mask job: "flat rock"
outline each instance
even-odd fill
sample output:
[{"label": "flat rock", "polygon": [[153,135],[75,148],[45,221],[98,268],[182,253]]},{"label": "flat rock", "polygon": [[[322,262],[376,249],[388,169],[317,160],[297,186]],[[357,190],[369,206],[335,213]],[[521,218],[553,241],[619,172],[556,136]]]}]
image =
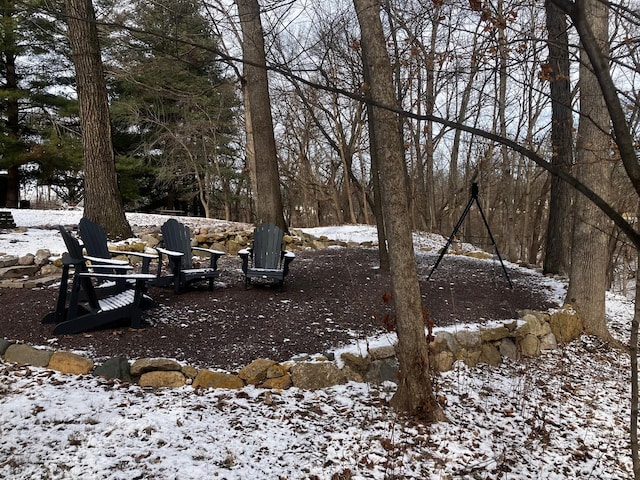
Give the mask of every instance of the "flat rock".
[{"label": "flat rock", "polygon": [[142,374],[138,382],[140,386],[145,387],[161,388],[165,387],[174,388],[183,387],[186,383],[186,377],[179,371],[152,371]]},{"label": "flat rock", "polygon": [[199,371],[192,383],[193,388],[215,388],[236,389],[244,388],[244,383],[238,376],[226,373],[212,371],[204,369]]},{"label": "flat rock", "polygon": [[132,376],[138,376],[151,371],[181,371],[182,367],[179,363],[174,360],[161,358],[143,358],[135,361],[131,366],[130,370]]},{"label": "flat rock", "polygon": [[14,266],[0,268],[0,278],[6,278],[4,279],[15,278],[20,278],[33,275],[39,270],[39,267],[35,265],[30,265],[24,266],[16,265]]},{"label": "flat rock", "polygon": [[39,367],[47,367],[54,352],[47,350],[37,349],[31,346],[24,344],[13,344],[8,347],[4,356],[5,361],[9,363],[15,363],[23,365],[29,365]]}]

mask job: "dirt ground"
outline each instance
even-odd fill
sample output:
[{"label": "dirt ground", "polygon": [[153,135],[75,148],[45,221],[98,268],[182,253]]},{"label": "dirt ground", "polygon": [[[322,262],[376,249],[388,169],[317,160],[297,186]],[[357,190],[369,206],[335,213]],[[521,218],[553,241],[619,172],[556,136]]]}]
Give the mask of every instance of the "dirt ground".
[{"label": "dirt ground", "polygon": [[[330,248],[298,253],[282,290],[269,285],[256,285],[248,290],[244,288],[239,258],[227,255],[218,262],[222,273],[214,291],[196,288],[176,296],[171,289],[150,288],[149,293],[157,306],[145,311],[143,328],[135,330],[122,325],[82,334],[59,336],[52,335],[53,326],[41,324],[40,319],[54,308],[57,288],[30,290],[0,288],[0,304],[4,313],[0,317],[0,336],[34,345],[48,345],[52,348],[89,353],[97,360],[113,356],[123,356],[130,359],[145,357],[169,357],[194,366],[234,370],[258,358],[270,358],[279,362],[305,354],[328,353],[343,344],[386,332],[382,326],[386,316],[392,314],[393,302],[383,303],[383,294],[391,291],[389,275],[378,270],[377,250],[362,248]],[[509,269],[509,276],[515,287],[510,289],[499,262],[451,255],[445,257],[428,282],[426,278],[436,260],[435,254],[418,254],[418,264],[423,302],[436,326],[516,318],[521,309],[545,310],[552,306],[545,291],[533,274],[518,268]]]}]

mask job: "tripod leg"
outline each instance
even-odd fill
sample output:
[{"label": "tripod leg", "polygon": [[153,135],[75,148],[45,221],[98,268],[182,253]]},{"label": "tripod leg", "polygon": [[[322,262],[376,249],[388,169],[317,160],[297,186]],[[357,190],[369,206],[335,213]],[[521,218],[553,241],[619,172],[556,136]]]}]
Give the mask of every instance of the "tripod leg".
[{"label": "tripod leg", "polygon": [[475,197],[472,196],[466,206],[460,218],[454,228],[438,258],[436,262],[432,268],[427,278],[428,281],[433,273],[437,268],[442,259],[446,253],[454,238],[462,224],[472,205]]},{"label": "tripod leg", "polygon": [[476,197],[476,202],[482,218],[485,226],[489,234],[489,236],[494,247],[499,260],[506,278],[508,282],[510,288],[513,289],[513,285],[511,281],[505,266],[502,258],[499,252],[498,247],[493,236],[487,220],[485,216],[481,206],[479,202]]}]

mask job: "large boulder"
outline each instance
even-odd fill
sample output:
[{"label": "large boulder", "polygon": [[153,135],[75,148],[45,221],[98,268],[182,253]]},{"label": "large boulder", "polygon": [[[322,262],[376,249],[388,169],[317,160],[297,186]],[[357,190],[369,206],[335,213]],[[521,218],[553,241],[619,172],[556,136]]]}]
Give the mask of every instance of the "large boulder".
[{"label": "large boulder", "polygon": [[550,318],[550,324],[551,330],[559,344],[567,343],[580,336],[583,331],[583,325],[576,311],[571,306],[567,305],[561,309],[553,313]]}]

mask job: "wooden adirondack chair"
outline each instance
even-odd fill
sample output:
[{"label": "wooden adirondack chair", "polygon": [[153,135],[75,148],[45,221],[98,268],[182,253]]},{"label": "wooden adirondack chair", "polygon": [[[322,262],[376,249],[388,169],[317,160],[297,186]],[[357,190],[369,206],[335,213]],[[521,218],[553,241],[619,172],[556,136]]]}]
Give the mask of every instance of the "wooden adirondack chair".
[{"label": "wooden adirondack chair", "polygon": [[[163,238],[163,247],[156,248],[159,254],[158,278],[154,283],[160,285],[168,285],[173,284],[175,293],[180,293],[187,285],[201,281],[208,281],[209,290],[213,289],[214,280],[219,277],[220,273],[217,268],[217,260],[225,253],[217,250],[191,246],[191,236],[189,227],[173,219],[169,219],[162,225],[161,230]],[[209,256],[209,267],[195,268],[193,262],[193,254],[199,252]],[[164,254],[168,258],[171,275],[167,277],[161,277],[161,268]]]},{"label": "wooden adirondack chair", "polygon": [[[130,319],[132,327],[139,328],[141,324],[141,304],[146,288],[146,282],[153,279],[154,275],[146,274],[98,273],[91,268],[101,268],[131,270],[131,266],[94,265],[90,268],[87,264],[80,243],[62,226],[58,226],[68,251],[63,257],[63,272],[55,311],[48,314],[42,319],[42,323],[55,323],[54,334],[71,334],[94,329],[124,319]],[[102,289],[94,286],[94,280],[120,280],[124,278],[128,281],[121,284],[125,288],[111,289]],[[70,294],[67,290],[71,269],[73,269],[73,277]]]},{"label": "wooden adirondack chair", "polygon": [[284,241],[283,243],[284,232],[274,224],[269,223],[258,226],[254,231],[253,247],[241,250],[238,253],[242,260],[242,269],[245,275],[245,287],[249,287],[252,278],[271,279],[278,281],[279,286],[282,287],[285,278],[289,271],[289,265],[295,257],[295,253],[284,250]]},{"label": "wooden adirondack chair", "polygon": [[[123,260],[113,259],[112,255],[124,255],[129,257],[134,256],[138,257],[142,259],[141,273],[149,273],[151,259],[158,259],[158,255],[144,252],[118,251],[111,251],[108,247],[108,240],[105,232],[102,226],[91,221],[83,217],[78,224],[79,231],[82,241],[87,253],[84,257],[93,262],[107,265],[111,264],[116,265],[128,265],[129,261]],[[108,273],[113,272],[107,268],[101,273]]]}]

